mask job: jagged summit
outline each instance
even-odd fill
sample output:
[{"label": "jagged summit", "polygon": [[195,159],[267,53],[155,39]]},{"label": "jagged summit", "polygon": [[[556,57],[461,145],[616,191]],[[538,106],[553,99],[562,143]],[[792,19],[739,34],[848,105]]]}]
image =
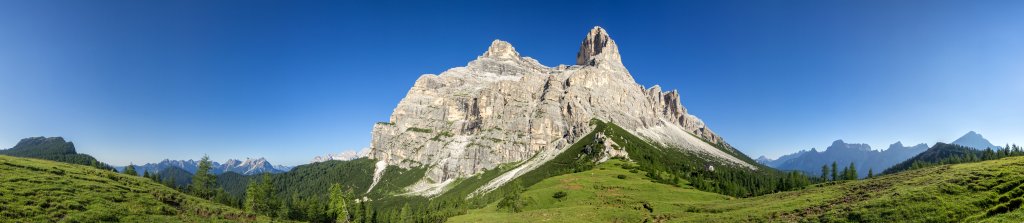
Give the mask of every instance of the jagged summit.
[{"label": "jagged summit", "polygon": [[408,188],[409,195],[436,195],[458,179],[487,171],[508,163],[522,163],[487,184],[500,185],[551,160],[593,130],[591,120],[596,119],[613,123],[640,137],[705,158],[716,165],[728,165],[757,170],[756,166],[736,150],[716,148],[729,145],[696,116],[688,114],[677,91],[663,91],[660,86],[645,87],[635,82],[620,60],[617,46],[604,29],[596,27],[585,36],[577,56],[579,65],[548,67],[531,58],[520,55],[507,41],[495,40],[486,52],[463,67],[451,68],[439,74],[426,74],[421,76],[394,110],[387,122],[379,122],[374,126],[368,158],[377,160],[378,172],[389,166],[404,168],[427,168],[424,178]]},{"label": "jagged summit", "polygon": [[510,43],[497,39],[495,39],[491,44],[488,49],[481,57],[485,57],[499,59],[519,59],[520,55]]},{"label": "jagged summit", "polygon": [[622,65],[617,45],[603,28],[596,26],[587,34],[581,45],[577,57],[577,65],[591,66],[612,65],[621,67]]}]

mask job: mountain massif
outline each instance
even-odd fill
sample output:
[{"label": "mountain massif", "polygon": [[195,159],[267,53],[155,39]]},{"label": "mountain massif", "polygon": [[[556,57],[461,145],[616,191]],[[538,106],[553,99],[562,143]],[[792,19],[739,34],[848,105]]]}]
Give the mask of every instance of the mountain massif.
[{"label": "mountain massif", "polygon": [[734,166],[754,170],[759,168],[755,162],[730,146],[717,134],[684,107],[677,91],[662,91],[660,86],[647,87],[637,84],[622,62],[616,42],[601,27],[594,27],[585,37],[576,56],[577,64],[548,67],[534,59],[520,55],[509,42],[494,40],[487,51],[466,66],[450,69],[438,75],[427,74],[420,77],[394,110],[388,122],[380,122],[373,126],[370,157],[378,161],[378,172],[388,165],[406,168],[427,167],[426,175],[412,189],[415,194],[436,195],[456,180],[494,169],[503,164],[518,164],[517,168],[506,172],[485,187],[493,188],[534,169],[552,159],[593,130],[591,119],[597,119],[613,123],[654,143],[678,149],[704,157],[709,164]]}]

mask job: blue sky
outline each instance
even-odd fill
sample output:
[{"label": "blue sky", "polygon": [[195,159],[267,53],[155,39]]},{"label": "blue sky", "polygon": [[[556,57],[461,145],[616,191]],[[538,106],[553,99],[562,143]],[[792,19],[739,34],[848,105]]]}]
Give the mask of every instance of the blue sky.
[{"label": "blue sky", "polygon": [[948,142],[973,129],[999,145],[1024,141],[1024,2],[1012,1],[694,1],[629,3],[625,1],[550,2],[544,1],[474,2],[457,0],[453,6],[427,2],[295,1],[0,1],[0,147],[11,147],[21,138],[33,136],[62,136],[75,142],[80,151],[117,165],[173,159],[197,159],[206,153],[219,162],[229,158],[266,157],[275,164],[302,165],[315,156],[368,147],[372,123],[385,120],[419,75],[462,66],[483,52],[493,39],[509,40],[522,55],[533,57],[547,65],[573,64],[580,41],[592,26],[604,26],[619,45],[624,63],[640,84],[680,90],[684,105],[734,145],[752,157],[767,155],[772,157],[811,147],[823,148],[836,139],[867,143],[878,149],[901,139],[905,144]]}]

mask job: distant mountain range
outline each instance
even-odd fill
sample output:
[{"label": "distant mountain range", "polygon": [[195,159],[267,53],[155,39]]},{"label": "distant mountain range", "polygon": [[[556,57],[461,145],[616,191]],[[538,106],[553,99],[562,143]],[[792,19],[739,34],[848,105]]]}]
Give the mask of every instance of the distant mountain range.
[{"label": "distant mountain range", "polygon": [[[781,170],[798,170],[816,176],[821,174],[821,167],[835,162],[841,167],[849,166],[851,162],[855,164],[859,177],[866,177],[869,169],[877,174],[897,164],[913,157],[929,149],[928,145],[923,143],[908,147],[899,142],[892,144],[888,149],[880,151],[871,149],[868,144],[847,144],[841,140],[837,140],[822,153],[813,148],[809,151],[805,150],[782,156],[777,159],[770,159],[762,156],[756,160],[760,163]],[[983,150],[989,148],[997,150],[1002,148],[993,144],[976,132],[971,131],[956,140],[952,144]]]},{"label": "distant mountain range", "polygon": [[332,160],[346,161],[366,157],[369,149],[365,149],[362,151],[346,151],[339,153],[331,153],[324,156],[317,156],[309,163],[314,163],[327,161]]},{"label": "distant mountain range", "polygon": [[998,146],[994,145],[980,134],[973,131],[968,132],[968,133],[954,141],[950,144],[955,144],[980,150],[984,150],[990,148],[994,150],[998,150],[1002,148]]},{"label": "distant mountain range", "polygon": [[[227,172],[233,172],[245,175],[259,174],[264,173],[279,173],[288,171],[292,167],[282,166],[274,166],[264,158],[253,159],[249,158],[245,160],[230,159],[223,163],[213,162],[211,172],[218,175]],[[193,160],[172,160],[166,159],[158,163],[149,163],[142,165],[135,165],[136,170],[140,175],[147,171],[151,173],[157,173],[171,167],[175,167],[193,174],[198,170],[199,161]],[[117,167],[119,172],[123,172],[124,166]]]},{"label": "distant mountain range", "polygon": [[928,149],[927,145],[923,143],[908,147],[899,142],[890,145],[888,149],[880,151],[878,150],[872,150],[870,146],[866,144],[854,144],[846,143],[841,140],[837,140],[824,151],[820,152],[815,149],[808,151],[803,150],[793,154],[783,156],[776,160],[764,159],[759,159],[760,163],[782,170],[796,170],[804,172],[812,176],[817,176],[821,174],[822,166],[827,165],[831,166],[833,162],[837,163],[839,167],[846,167],[853,163],[856,167],[858,175],[862,178],[868,175],[869,170],[877,174],[894,165],[918,154]]}]

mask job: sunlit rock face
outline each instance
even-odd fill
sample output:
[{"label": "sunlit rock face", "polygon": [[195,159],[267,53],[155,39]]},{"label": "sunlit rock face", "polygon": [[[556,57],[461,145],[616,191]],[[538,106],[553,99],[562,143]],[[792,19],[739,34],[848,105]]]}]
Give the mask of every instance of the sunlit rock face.
[{"label": "sunlit rock face", "polygon": [[[688,114],[676,91],[664,91],[658,86],[647,88],[636,83],[622,63],[617,46],[604,29],[595,26],[583,40],[577,58],[577,65],[548,67],[531,58],[521,56],[509,42],[495,40],[486,52],[464,67],[453,68],[438,75],[428,74],[421,76],[394,110],[388,123],[377,123],[373,128],[370,157],[403,167],[428,167],[426,182],[439,182],[472,175],[495,167],[500,164],[526,161],[539,153],[563,150],[592,130],[589,121],[593,118],[611,122],[664,145],[673,145],[679,148],[697,150],[734,164],[755,168],[749,164],[713,148],[709,151],[707,144],[694,139],[699,138],[712,143],[725,143],[698,118]],[[693,140],[704,145],[695,147]]]}]

